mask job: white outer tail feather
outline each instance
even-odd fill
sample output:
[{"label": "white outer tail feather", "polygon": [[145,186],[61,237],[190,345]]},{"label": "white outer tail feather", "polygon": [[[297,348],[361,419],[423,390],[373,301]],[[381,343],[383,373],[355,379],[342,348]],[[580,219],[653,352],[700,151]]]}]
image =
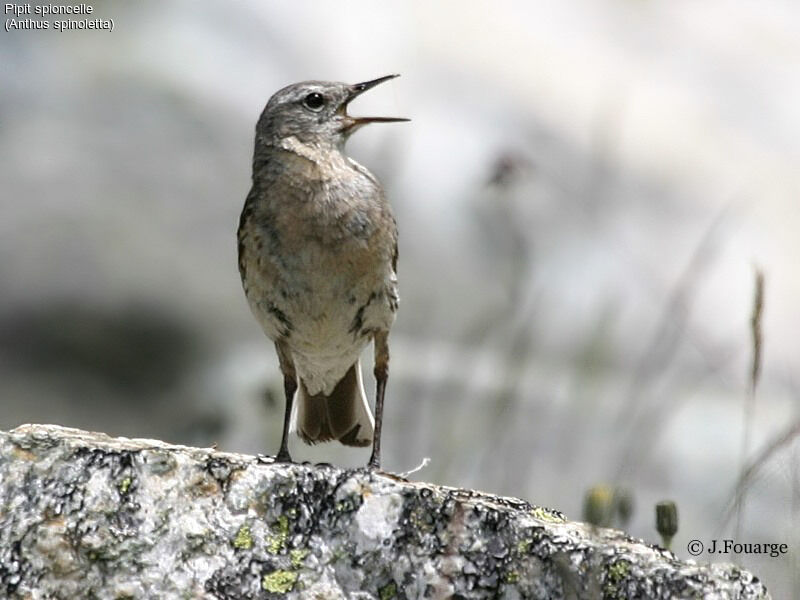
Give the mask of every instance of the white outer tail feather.
[{"label": "white outer tail feather", "polygon": [[[330,399],[321,395],[309,397],[301,380],[299,381],[293,404],[289,431],[296,433],[305,442],[311,444],[339,439],[342,443],[355,446],[367,446],[372,442],[374,431],[374,418],[368,403],[364,387],[360,361],[355,362],[355,385],[353,391],[345,398],[337,399],[344,404],[333,406]],[[331,429],[331,411],[334,407],[339,411],[336,415],[338,419],[347,418],[346,425],[338,436]],[[354,439],[344,441],[355,428],[358,424],[357,434]],[[313,402],[321,402],[323,405],[312,406]]]}]

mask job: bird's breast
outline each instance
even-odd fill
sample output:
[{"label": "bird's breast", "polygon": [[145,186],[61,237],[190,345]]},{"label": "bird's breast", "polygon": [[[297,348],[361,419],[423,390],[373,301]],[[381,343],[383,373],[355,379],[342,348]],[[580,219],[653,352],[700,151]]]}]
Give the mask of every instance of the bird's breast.
[{"label": "bird's breast", "polygon": [[396,236],[393,217],[376,180],[349,162],[338,165],[324,165],[325,176],[310,178],[292,168],[278,170],[268,178],[258,181],[248,200],[252,206],[240,230],[240,257],[247,298],[269,336],[288,339],[293,347],[304,352],[339,352],[342,346],[363,346],[370,331],[390,328],[396,306],[395,277],[392,264]]}]

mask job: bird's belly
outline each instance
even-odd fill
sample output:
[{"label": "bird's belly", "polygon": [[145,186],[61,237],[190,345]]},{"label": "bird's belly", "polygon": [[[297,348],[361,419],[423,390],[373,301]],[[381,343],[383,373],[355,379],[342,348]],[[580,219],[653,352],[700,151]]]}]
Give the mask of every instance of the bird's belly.
[{"label": "bird's belly", "polygon": [[309,393],[331,393],[336,384],[358,358],[365,346],[371,341],[373,332],[379,329],[389,329],[394,316],[389,308],[376,301],[378,294],[353,290],[347,295],[319,293],[299,298],[287,311],[292,317],[293,329],[284,342],[291,351],[295,366]]},{"label": "bird's belly", "polygon": [[258,261],[260,267],[249,271],[248,299],[269,336],[274,339],[283,338],[294,351],[312,354],[332,355],[363,348],[375,330],[389,329],[394,317],[388,292],[393,287],[393,274],[388,264],[373,253],[361,248],[353,248],[338,252],[327,252],[313,244],[284,255],[280,263],[264,257]]}]

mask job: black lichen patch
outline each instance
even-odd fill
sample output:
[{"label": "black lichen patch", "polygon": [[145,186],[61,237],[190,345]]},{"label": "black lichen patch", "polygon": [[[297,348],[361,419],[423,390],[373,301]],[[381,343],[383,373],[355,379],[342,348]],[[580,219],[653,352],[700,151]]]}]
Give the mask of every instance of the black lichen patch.
[{"label": "black lichen patch", "polygon": [[[462,563],[461,568],[448,574],[455,589],[469,591],[474,598],[495,598],[507,585],[515,586],[525,596],[527,584],[523,577],[533,560],[537,568],[546,572],[540,575],[556,582],[560,579],[552,556],[561,548],[545,544],[544,526],[520,526],[519,514],[534,514],[536,509],[524,501],[507,498],[499,498],[467,490],[440,490],[407,488],[404,493],[403,513],[393,546],[398,556],[409,555],[424,556],[438,564],[445,564],[450,557],[458,556]],[[559,513],[548,513],[548,520],[559,521],[563,518]],[[405,581],[397,583],[407,584],[411,579],[407,576]]]},{"label": "black lichen patch", "polygon": [[424,488],[418,491],[410,487],[403,495],[403,508],[400,519],[400,525],[395,542],[396,548],[405,549],[414,548],[416,552],[422,552],[434,555],[441,554],[448,543],[442,538],[450,520],[448,513],[455,509],[455,504],[449,503],[444,495],[433,493],[431,489]]},{"label": "black lichen patch", "polygon": [[[138,486],[135,470],[136,451],[119,451],[84,447],[77,449],[60,461],[58,468],[43,475],[38,472],[32,463],[23,476],[22,485],[5,490],[18,500],[17,510],[4,516],[3,526],[12,530],[18,529],[25,524],[17,521],[17,514],[38,514],[46,521],[62,522],[66,525],[65,538],[76,552],[84,553],[80,539],[97,528],[84,514],[86,507],[86,486],[90,478],[101,470],[108,470],[110,485],[115,487],[119,500],[113,512],[107,516],[112,534],[119,536],[135,535],[140,521],[136,514],[140,507],[134,497]],[[10,597],[20,585],[30,585],[38,576],[32,569],[24,553],[31,551],[24,537],[36,535],[37,522],[29,528],[26,534],[0,550],[0,590],[5,592],[1,597]],[[29,447],[38,452],[50,446],[48,438],[41,438]],[[89,560],[102,558],[86,556]]]},{"label": "black lichen patch", "polygon": [[74,453],[72,458],[76,461],[84,463],[87,468],[98,469],[107,469],[111,471],[111,478],[117,478],[124,472],[129,471],[134,467],[135,459],[139,452],[138,450],[112,450],[96,448],[89,448],[83,447],[77,449]]},{"label": "black lichen patch", "polygon": [[509,514],[505,511],[476,504],[465,515],[465,535],[484,541],[467,548],[462,548],[465,558],[473,566],[474,572],[467,575],[470,587],[489,590],[498,590],[501,583],[509,579],[513,557],[512,549],[517,543],[517,533],[510,522]]},{"label": "black lichen patch", "polygon": [[0,547],[0,590],[4,591],[8,598],[14,593],[22,582],[27,579],[27,576],[30,570],[30,563],[22,557],[21,542],[18,540],[5,547]]},{"label": "black lichen patch", "polygon": [[220,600],[254,600],[269,599],[277,597],[262,588],[262,581],[265,573],[273,572],[279,568],[276,560],[266,559],[262,560],[246,556],[246,553],[241,553],[242,559],[232,567],[227,567],[217,570],[205,583],[204,590]]},{"label": "black lichen patch", "polygon": [[265,575],[281,571],[296,573],[296,569],[291,562],[291,558],[287,553],[272,555],[264,544],[254,544],[248,547],[243,547],[237,550],[234,561],[215,571],[205,583],[205,590],[221,600],[262,599],[279,597],[262,585]]},{"label": "black lichen patch", "polygon": [[[74,507],[73,511],[83,509],[84,487],[90,474],[102,470],[108,470],[110,484],[114,486],[119,498],[116,508],[108,517],[111,532],[118,537],[127,537],[136,534],[142,520],[137,514],[140,508],[136,495],[138,489],[137,466],[139,451],[78,448],[74,453],[68,464],[81,466],[75,471],[80,474],[74,483],[75,493],[80,494],[81,502],[80,506]],[[80,539],[90,531],[83,522],[79,521],[70,529],[68,536],[76,547],[80,547]],[[54,493],[54,497],[59,497],[58,493]],[[62,485],[65,478],[61,477]]]},{"label": "black lichen patch", "polygon": [[259,504],[269,522],[276,522],[281,515],[288,517],[291,528],[290,536],[300,535],[303,541],[312,535],[323,533],[327,534],[340,532],[345,527],[349,526],[351,518],[350,514],[359,508],[361,501],[360,495],[337,499],[337,492],[342,484],[350,478],[350,472],[324,467],[299,469],[283,480],[275,482],[270,494],[259,499]]},{"label": "black lichen patch", "polygon": [[269,492],[255,499],[260,518],[268,523],[270,533],[263,539],[240,545],[231,562],[216,571],[206,582],[205,590],[221,600],[281,598],[282,583],[291,582],[293,588],[302,584],[298,577],[304,560],[313,550],[310,546],[310,538],[316,535],[329,539],[348,536],[346,529],[350,526],[353,512],[360,506],[361,499],[348,498],[347,506],[336,500],[336,489],[349,478],[348,472],[326,467],[297,467],[284,478],[271,481]]},{"label": "black lichen patch", "polygon": [[126,477],[131,478],[127,485],[123,485],[128,493],[132,490],[135,451],[116,451],[97,449],[79,448],[73,452],[69,459],[65,459],[61,468],[56,472],[41,479],[37,478],[33,471],[26,472],[26,479],[29,483],[24,491],[29,502],[41,506],[41,501],[44,500],[44,513],[48,518],[65,516],[82,511],[84,504],[85,486],[91,475],[99,469],[110,470],[110,479],[123,481]]},{"label": "black lichen patch", "polygon": [[209,457],[205,462],[202,469],[214,480],[218,483],[223,492],[227,492],[230,486],[232,475],[236,472],[244,469],[244,465],[239,464],[228,460],[217,457]]}]

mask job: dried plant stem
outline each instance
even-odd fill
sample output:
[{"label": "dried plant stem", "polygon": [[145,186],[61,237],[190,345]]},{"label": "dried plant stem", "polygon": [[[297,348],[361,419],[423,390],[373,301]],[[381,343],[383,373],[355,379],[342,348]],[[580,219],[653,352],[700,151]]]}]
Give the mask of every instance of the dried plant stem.
[{"label": "dried plant stem", "polygon": [[[723,514],[720,529],[724,529],[736,510],[737,512],[742,505],[745,493],[761,468],[774,456],[781,450],[788,446],[800,436],[800,418],[769,441],[759,450],[749,464],[745,465],[733,491],[732,498]],[[719,535],[719,529],[715,535]]]},{"label": "dried plant stem", "polygon": [[[748,458],[757,385],[760,377],[762,357],[762,320],[764,300],[764,275],[762,270],[756,267],[755,272],[755,286],[752,312],[750,322],[752,341],[752,359],[749,377],[749,383],[744,405],[743,418],[743,426],[740,461],[741,467],[739,485],[745,484],[745,477],[748,473]],[[736,515],[735,538],[740,539],[744,509],[745,493],[746,488],[742,486],[741,490],[737,489],[737,497],[735,507]]]}]

